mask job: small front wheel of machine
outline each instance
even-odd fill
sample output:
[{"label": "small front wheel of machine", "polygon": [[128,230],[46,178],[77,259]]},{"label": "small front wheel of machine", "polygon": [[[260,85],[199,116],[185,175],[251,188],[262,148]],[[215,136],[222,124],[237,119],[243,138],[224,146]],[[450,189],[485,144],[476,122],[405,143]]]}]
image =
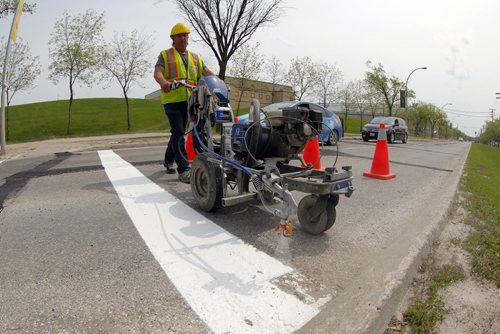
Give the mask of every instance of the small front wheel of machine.
[{"label": "small front wheel of machine", "polygon": [[364,142],[368,142],[369,140],[369,135],[368,134],[366,135],[362,135],[362,138]]},{"label": "small front wheel of machine", "polygon": [[191,169],[191,174],[190,183],[193,196],[201,209],[206,212],[213,212],[220,208],[222,204],[223,190],[223,183],[222,170],[214,163],[209,161],[208,159],[210,155],[205,152],[197,155],[193,161]]},{"label": "small front wheel of machine", "polygon": [[391,134],[387,134],[387,141],[390,145],[391,144],[393,143],[395,139],[394,132],[389,133]]},{"label": "small front wheel of machine", "polygon": [[332,130],[328,138],[327,143],[329,145],[337,145],[338,143],[338,134],[336,130]]},{"label": "small front wheel of machine", "polygon": [[298,220],[301,225],[302,229],[306,232],[314,235],[318,235],[330,229],[334,224],[336,217],[335,198],[328,198],[325,210],[318,215],[315,206],[319,198],[318,196],[308,195],[301,200],[298,206],[297,211]]},{"label": "small front wheel of machine", "polygon": [[402,140],[402,143],[405,144],[407,143],[408,139],[408,134],[405,134]]}]

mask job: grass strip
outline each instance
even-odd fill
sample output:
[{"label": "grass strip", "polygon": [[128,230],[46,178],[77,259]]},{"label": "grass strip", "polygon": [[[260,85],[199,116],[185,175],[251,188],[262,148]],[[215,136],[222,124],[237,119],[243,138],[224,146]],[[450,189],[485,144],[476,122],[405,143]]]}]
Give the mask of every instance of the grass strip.
[{"label": "grass strip", "polygon": [[473,144],[469,156],[462,185],[466,200],[466,208],[470,213],[466,223],[472,225],[473,231],[461,245],[472,255],[472,263],[473,273],[478,276],[494,282],[500,288],[500,148],[479,144]]}]

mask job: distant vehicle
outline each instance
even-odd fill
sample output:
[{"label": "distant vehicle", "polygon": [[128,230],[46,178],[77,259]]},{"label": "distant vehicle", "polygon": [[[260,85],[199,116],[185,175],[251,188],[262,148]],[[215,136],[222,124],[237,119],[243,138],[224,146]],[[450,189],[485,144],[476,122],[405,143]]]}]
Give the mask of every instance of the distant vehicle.
[{"label": "distant vehicle", "polygon": [[[280,102],[268,105],[262,108],[265,113],[269,113],[290,107],[303,107],[321,112],[323,116],[323,122],[322,131],[319,139],[329,145],[336,145],[340,138],[344,137],[341,120],[335,113],[314,103],[299,101],[287,101],[285,102]],[[238,116],[238,123],[244,123],[248,122],[248,113],[247,115]]]},{"label": "distant vehicle", "polygon": [[459,137],[458,140],[458,141],[463,142],[464,141],[463,137]]},{"label": "distant vehicle", "polygon": [[387,136],[387,142],[392,143],[396,140],[401,140],[403,144],[408,142],[408,128],[405,122],[402,118],[396,117],[390,117],[380,116],[375,118],[363,127],[362,132],[362,139],[366,142],[372,139],[377,139],[380,126],[381,122],[385,124]]}]

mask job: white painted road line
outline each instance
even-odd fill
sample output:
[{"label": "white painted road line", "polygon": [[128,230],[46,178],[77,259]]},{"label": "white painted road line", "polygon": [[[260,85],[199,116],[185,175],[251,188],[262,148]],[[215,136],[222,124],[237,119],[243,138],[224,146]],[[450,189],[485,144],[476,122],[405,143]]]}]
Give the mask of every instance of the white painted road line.
[{"label": "white painted road line", "polygon": [[142,238],[170,280],[201,319],[216,333],[240,332],[273,333],[290,333],[300,328],[317,314],[321,305],[328,301],[329,297],[318,301],[305,298],[301,300],[294,295],[285,292],[272,283],[287,273],[287,281],[294,270],[229,233],[188,206],[147,178],[135,168],[112,151],[108,150],[98,152],[104,168],[122,203]]}]

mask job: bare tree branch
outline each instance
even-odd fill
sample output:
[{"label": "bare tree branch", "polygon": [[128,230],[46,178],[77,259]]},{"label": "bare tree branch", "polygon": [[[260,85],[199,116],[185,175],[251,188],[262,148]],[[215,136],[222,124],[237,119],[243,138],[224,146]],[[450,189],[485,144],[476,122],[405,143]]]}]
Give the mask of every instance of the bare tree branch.
[{"label": "bare tree branch", "polygon": [[179,10],[189,22],[200,38],[213,52],[219,64],[219,77],[224,80],[229,60],[234,54],[238,48],[247,43],[258,28],[277,21],[281,13],[283,0],[173,0],[177,5]]}]

